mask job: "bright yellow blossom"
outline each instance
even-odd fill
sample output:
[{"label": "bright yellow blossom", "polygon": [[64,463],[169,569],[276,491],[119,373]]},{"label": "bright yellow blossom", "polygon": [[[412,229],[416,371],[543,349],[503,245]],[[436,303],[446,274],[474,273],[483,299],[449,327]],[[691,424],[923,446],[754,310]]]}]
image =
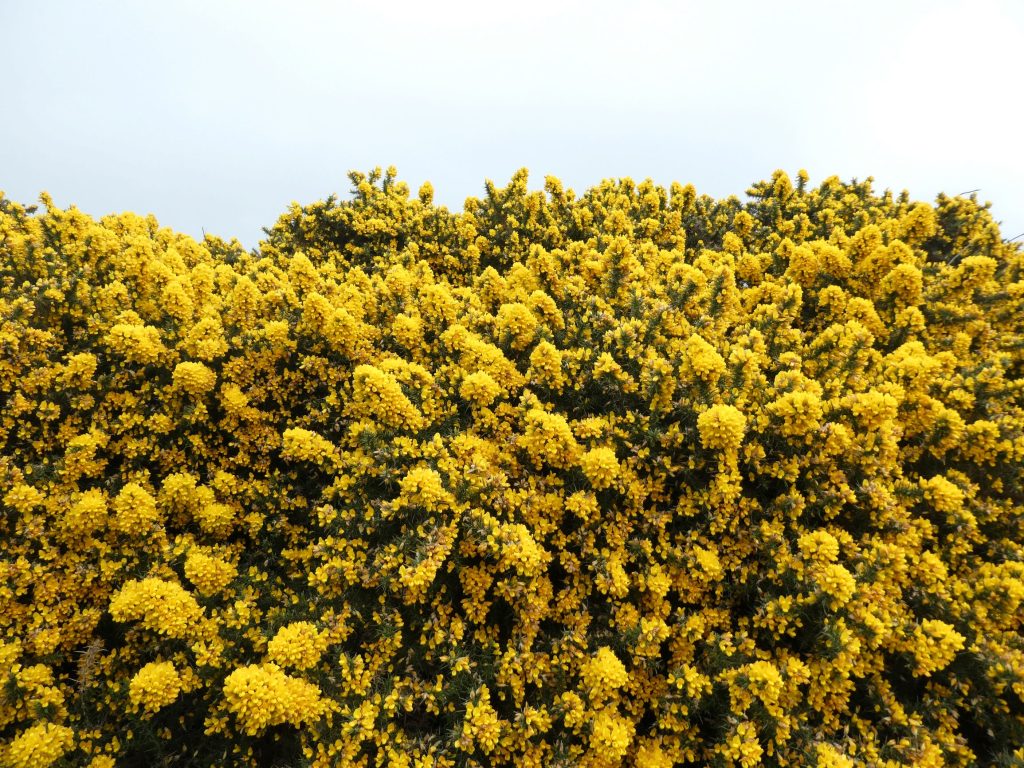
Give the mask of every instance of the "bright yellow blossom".
[{"label": "bright yellow blossom", "polygon": [[57,762],[74,744],[74,731],[68,727],[46,723],[39,723],[28,728],[15,737],[7,746],[3,753],[5,768],[47,768]]},{"label": "bright yellow blossom", "polygon": [[171,662],[163,662],[152,662],[142,667],[131,680],[129,688],[129,698],[133,704],[149,713],[153,713],[175,701],[180,693],[181,681],[177,671]]}]

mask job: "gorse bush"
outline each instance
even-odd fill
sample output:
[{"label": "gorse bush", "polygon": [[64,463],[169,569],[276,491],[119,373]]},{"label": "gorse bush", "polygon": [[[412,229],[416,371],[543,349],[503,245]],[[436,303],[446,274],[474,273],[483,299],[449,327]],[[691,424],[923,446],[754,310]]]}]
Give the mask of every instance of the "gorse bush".
[{"label": "gorse bush", "polygon": [[434,204],[429,184],[414,197],[393,171],[351,174],[353,198],[292,207],[253,252],[211,236],[200,243],[131,213],[96,219],[46,203],[42,212],[0,198],[0,399],[1,407],[0,758],[6,766],[536,766],[864,766],[1019,765],[1024,759],[1024,256],[973,198],[939,196],[934,207],[830,177],[815,189],[780,172],[750,188],[747,201],[699,196],[691,186],[605,181],[579,197],[552,178],[530,193],[525,170],[456,213]]}]

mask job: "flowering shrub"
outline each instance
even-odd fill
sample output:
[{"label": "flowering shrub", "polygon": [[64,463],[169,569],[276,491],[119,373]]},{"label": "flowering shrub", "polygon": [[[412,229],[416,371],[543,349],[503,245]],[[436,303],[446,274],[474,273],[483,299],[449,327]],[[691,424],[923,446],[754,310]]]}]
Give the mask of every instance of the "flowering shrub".
[{"label": "flowering shrub", "polygon": [[442,768],[497,766],[1007,766],[1024,762],[1024,256],[973,198],[939,196],[934,207],[830,177],[815,189],[780,172],[750,188],[747,200],[700,197],[691,186],[606,181],[578,196],[552,178],[530,193],[525,172],[454,213],[435,204],[428,184],[415,197],[391,170],[352,175],[354,198],[289,209],[254,252],[210,236],[200,243],[131,213],[94,220],[75,209],[35,211],[0,197],[0,570],[0,764],[336,766]]}]

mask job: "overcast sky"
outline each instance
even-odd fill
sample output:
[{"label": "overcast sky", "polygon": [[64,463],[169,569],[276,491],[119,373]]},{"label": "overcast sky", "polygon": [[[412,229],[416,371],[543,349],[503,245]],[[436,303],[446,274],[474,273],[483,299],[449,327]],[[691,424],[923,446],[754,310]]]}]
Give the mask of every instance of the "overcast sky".
[{"label": "overcast sky", "polygon": [[579,192],[608,176],[687,182],[714,196],[736,195],[777,168],[809,170],[813,184],[834,173],[844,179],[874,177],[877,188],[908,189],[915,200],[979,189],[1009,238],[1024,232],[1024,55],[1024,2],[1017,0],[863,0],[844,2],[518,0],[512,3],[195,0],[162,3],[65,0],[34,2],[0,1],[0,43],[5,67],[0,102],[0,190],[16,200],[32,203],[43,190],[94,215],[126,210],[155,214],[163,224],[197,236],[209,231],[253,246],[291,201],[310,202],[334,192],[349,197],[348,170],[395,164],[414,192],[424,178],[433,181],[438,201],[460,211],[465,197],[482,193],[485,178],[504,186],[515,169],[529,167],[534,189],[551,173]]}]

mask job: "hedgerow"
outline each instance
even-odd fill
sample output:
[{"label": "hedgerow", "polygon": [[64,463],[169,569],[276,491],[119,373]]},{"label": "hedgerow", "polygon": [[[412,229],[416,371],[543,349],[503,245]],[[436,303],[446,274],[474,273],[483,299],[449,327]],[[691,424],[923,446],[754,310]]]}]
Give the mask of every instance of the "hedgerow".
[{"label": "hedgerow", "polygon": [[436,766],[871,766],[1012,765],[1024,760],[1024,400],[1024,256],[974,198],[941,196],[933,206],[830,177],[815,188],[780,171],[739,197],[715,200],[686,186],[609,179],[578,197],[552,177],[531,193],[525,170],[456,213],[434,203],[429,184],[414,197],[391,170],[351,174],[353,197],[291,207],[254,251],[209,235],[201,243],[131,213],[95,219],[43,197],[44,211],[0,198],[0,573],[0,758],[6,766],[117,765]]}]

